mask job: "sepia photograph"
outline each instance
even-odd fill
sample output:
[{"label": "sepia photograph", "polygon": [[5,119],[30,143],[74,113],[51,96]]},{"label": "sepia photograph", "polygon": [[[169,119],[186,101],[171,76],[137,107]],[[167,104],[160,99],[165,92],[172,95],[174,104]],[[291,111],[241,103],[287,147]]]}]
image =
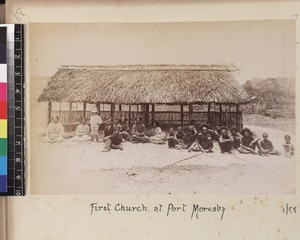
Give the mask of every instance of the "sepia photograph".
[{"label": "sepia photograph", "polygon": [[218,194],[295,194],[295,188],[295,38],[295,22],[290,20],[264,21],[181,22],[159,23],[32,23],[28,25],[30,45],[29,49],[30,71],[30,185],[32,194]]}]

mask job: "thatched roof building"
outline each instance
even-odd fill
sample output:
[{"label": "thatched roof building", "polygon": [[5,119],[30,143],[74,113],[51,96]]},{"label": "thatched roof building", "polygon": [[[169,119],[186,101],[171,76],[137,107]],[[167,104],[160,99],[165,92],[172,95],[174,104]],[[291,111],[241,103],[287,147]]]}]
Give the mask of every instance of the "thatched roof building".
[{"label": "thatched roof building", "polygon": [[141,104],[145,103],[168,104],[207,103],[211,102],[222,103],[245,103],[250,100],[244,89],[238,83],[234,78],[232,72],[227,66],[213,65],[131,65],[127,66],[63,66],[53,75],[39,98],[39,101],[68,102],[108,103],[127,104]]},{"label": "thatched roof building", "polygon": [[[124,115],[132,123],[136,115],[143,115],[146,125],[155,120],[158,121],[163,125],[183,125],[188,124],[191,120],[195,120],[197,124],[207,123],[213,126],[222,125],[242,127],[242,115],[239,109],[239,104],[248,103],[250,99],[245,91],[234,78],[232,69],[225,65],[128,65],[126,66],[62,66],[51,78],[40,96],[38,100],[48,102],[48,119],[50,120],[52,112],[52,102],[70,102],[70,111],[64,115],[64,123],[75,123],[80,118],[85,117],[89,114],[86,110],[87,103],[95,103],[99,111],[100,109],[100,104],[110,104],[110,111],[101,111],[100,113],[105,120],[107,117],[117,118]],[[154,106],[158,104],[163,104],[180,105],[179,111],[168,111],[168,107],[165,112],[157,111]],[[72,102],[83,102],[83,110],[76,113],[72,110]],[[195,105],[206,106],[206,111],[193,111]],[[122,106],[127,105],[129,108],[126,112]],[[137,106],[138,110],[131,109],[131,106]],[[222,109],[226,104],[229,108]],[[188,112],[184,110],[188,105]],[[63,115],[60,110],[59,115]],[[115,108],[117,103],[118,109]]]}]

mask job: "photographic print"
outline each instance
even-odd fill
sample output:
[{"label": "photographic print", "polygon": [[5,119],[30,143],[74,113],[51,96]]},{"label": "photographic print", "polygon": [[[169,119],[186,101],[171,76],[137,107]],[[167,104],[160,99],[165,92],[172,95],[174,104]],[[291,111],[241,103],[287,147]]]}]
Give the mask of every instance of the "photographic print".
[{"label": "photographic print", "polygon": [[295,190],[295,22],[289,20],[263,21],[150,23],[39,23],[29,24],[30,56],[30,146],[31,194],[294,194]]}]

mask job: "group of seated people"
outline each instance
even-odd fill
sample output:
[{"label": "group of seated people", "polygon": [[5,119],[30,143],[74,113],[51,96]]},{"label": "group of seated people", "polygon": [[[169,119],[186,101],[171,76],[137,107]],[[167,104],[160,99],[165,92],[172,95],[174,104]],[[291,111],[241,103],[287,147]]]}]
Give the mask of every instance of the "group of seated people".
[{"label": "group of seated people", "polygon": [[[126,118],[122,117],[114,122],[112,119],[108,119],[103,132],[104,136],[103,141],[105,145],[104,151],[109,151],[112,149],[118,149],[123,150],[122,142],[127,141],[134,143],[146,143],[163,144],[167,143],[169,148],[179,149],[186,149],[189,151],[199,151],[208,153],[213,152],[214,142],[218,142],[221,153],[231,153],[235,151],[244,154],[275,155],[279,155],[279,151],[274,149],[272,142],[268,138],[268,133],[262,133],[262,139],[257,137],[246,127],[240,133],[236,127],[229,129],[226,127],[217,127],[214,129],[206,124],[201,125],[198,132],[194,119],[189,126],[179,127],[175,132],[175,128],[170,128],[167,134],[163,132],[158,123],[154,121],[151,127],[147,129],[143,123],[142,118],[138,116],[135,121],[131,129]],[[99,115],[93,113],[90,120],[89,125],[84,117],[81,122],[76,128],[75,135],[72,139],[74,141],[99,141],[99,126],[102,122]],[[63,141],[63,135],[64,131],[62,123],[60,123],[58,117],[53,117],[46,130],[46,135],[43,140],[45,142],[58,142]],[[294,152],[294,148],[291,142],[291,137],[287,134],[283,145],[285,157],[291,157]]]}]

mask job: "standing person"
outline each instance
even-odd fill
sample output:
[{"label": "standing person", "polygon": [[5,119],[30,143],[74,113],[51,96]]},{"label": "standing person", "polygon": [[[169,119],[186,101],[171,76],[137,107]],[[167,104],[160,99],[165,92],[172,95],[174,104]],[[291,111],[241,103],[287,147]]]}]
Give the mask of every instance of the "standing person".
[{"label": "standing person", "polygon": [[149,142],[149,138],[146,134],[146,128],[144,124],[142,122],[142,118],[140,117],[136,117],[135,119],[135,123],[132,127],[132,136],[131,140],[132,142],[141,143],[145,143]]},{"label": "standing person", "polygon": [[201,126],[201,131],[198,135],[195,142],[192,145],[189,149],[189,151],[198,151],[207,152],[205,153],[213,152],[213,143],[212,136],[209,134],[208,129],[208,125],[205,124]]},{"label": "standing person", "polygon": [[241,145],[241,136],[236,127],[232,127],[234,128],[231,128],[230,133],[231,131],[231,136],[233,140],[233,149],[235,149],[235,150],[239,148]]},{"label": "standing person", "polygon": [[275,150],[274,149],[272,142],[268,139],[268,135],[267,133],[263,133],[262,138],[263,136],[263,141],[262,139],[259,143],[261,148],[260,149],[260,153],[266,155],[279,155],[279,151]]},{"label": "standing person", "polygon": [[229,136],[228,132],[228,128],[224,127],[222,127],[221,130],[221,134],[218,140],[220,145],[221,153],[226,153],[224,152],[231,153],[232,153],[233,143],[233,139]]},{"label": "standing person", "polygon": [[284,155],[285,157],[290,158],[293,154],[294,156],[294,147],[291,142],[291,136],[289,135],[285,135],[284,140],[285,138],[285,143],[283,145],[284,151]]},{"label": "standing person", "polygon": [[150,136],[149,139],[150,142],[156,144],[164,144],[166,140],[166,135],[162,130],[159,125],[155,120],[152,125],[151,133],[152,132],[154,132],[154,135]]},{"label": "standing person", "polygon": [[56,143],[61,142],[63,141],[64,129],[64,128],[61,122],[59,122],[59,118],[57,116],[53,116],[50,123],[47,125],[46,130],[46,135],[42,140],[43,142],[50,143]]},{"label": "standing person", "polygon": [[105,148],[104,148],[103,152],[107,152],[111,150],[112,149],[118,149],[123,150],[123,148],[121,144],[122,142],[122,136],[119,131],[116,125],[114,124],[112,119],[108,119],[106,123],[107,125],[104,130],[104,138],[103,140],[105,144]]},{"label": "standing person", "polygon": [[100,116],[98,115],[98,111],[96,110],[92,110],[91,113],[92,114],[90,118],[91,132],[91,140],[93,143],[94,136],[97,142],[99,142],[99,138],[98,140],[99,134],[99,127],[102,122],[102,120]]},{"label": "standing person", "polygon": [[81,121],[81,122],[77,127],[75,133],[75,137],[72,138],[73,141],[88,141],[92,138],[89,135],[90,131],[90,127],[89,126],[86,122],[86,120],[84,117]]},{"label": "standing person", "polygon": [[258,145],[259,137],[258,139],[254,139],[253,134],[248,128],[244,128],[241,132],[242,138],[241,145],[242,146],[237,149],[240,153],[245,154],[250,154],[248,153],[256,154],[255,149],[256,147],[260,147]]},{"label": "standing person", "polygon": [[117,126],[118,129],[121,134],[123,139],[126,141],[128,141],[129,140],[131,136],[130,135],[130,130],[129,126],[127,122],[127,119],[125,117],[121,117],[119,122]]}]

